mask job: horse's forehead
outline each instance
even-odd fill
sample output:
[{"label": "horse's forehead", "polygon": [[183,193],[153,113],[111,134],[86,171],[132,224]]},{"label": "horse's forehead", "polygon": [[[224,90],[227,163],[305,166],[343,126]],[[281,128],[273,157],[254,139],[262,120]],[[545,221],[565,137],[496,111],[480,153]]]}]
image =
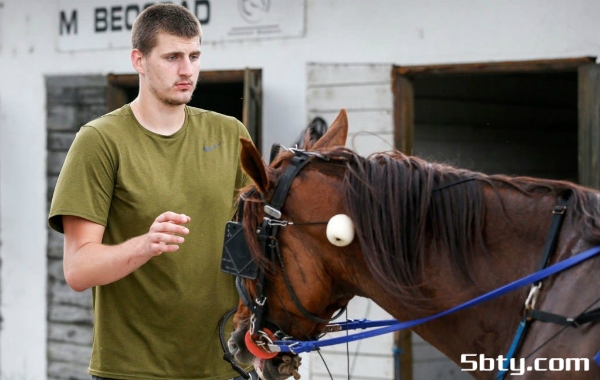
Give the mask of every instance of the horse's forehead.
[{"label": "horse's forehead", "polygon": [[343,200],[342,181],[315,170],[307,170],[298,176],[293,182],[284,203],[284,212],[294,214],[289,216],[293,218],[300,217],[305,221],[325,221],[337,213],[342,212]]},{"label": "horse's forehead", "polygon": [[345,166],[339,162],[333,161],[324,154],[318,152],[319,157],[312,157],[309,163],[305,166],[292,178],[285,175],[287,167],[289,166],[294,155],[284,153],[277,157],[272,163],[270,167],[271,192],[264,197],[268,203],[272,201],[278,187],[286,186],[284,182],[291,181],[282,206],[283,213],[292,218],[300,216],[307,221],[312,221],[333,216],[332,212],[337,211],[342,207],[344,194],[344,184]]},{"label": "horse's forehead", "polygon": [[340,171],[338,166],[321,163],[323,164],[310,166],[303,170],[300,174],[300,180],[298,181],[309,189],[317,187],[326,192],[326,194],[316,194],[319,195],[328,195],[333,193],[338,196],[343,186],[343,172]]}]

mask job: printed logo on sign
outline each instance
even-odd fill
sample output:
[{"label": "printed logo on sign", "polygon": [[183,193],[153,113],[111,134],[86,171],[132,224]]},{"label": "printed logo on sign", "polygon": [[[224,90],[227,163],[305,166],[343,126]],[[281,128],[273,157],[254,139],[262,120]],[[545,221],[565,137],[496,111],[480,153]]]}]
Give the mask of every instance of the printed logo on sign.
[{"label": "printed logo on sign", "polygon": [[238,6],[239,12],[242,18],[247,22],[251,24],[255,24],[260,22],[268,13],[270,9],[271,4],[271,0],[238,0]]},{"label": "printed logo on sign", "polygon": [[527,372],[535,371],[536,372],[542,372],[549,371],[553,372],[572,371],[589,371],[589,358],[538,358],[534,359],[533,366],[525,366],[525,358],[511,358],[508,360],[503,355],[499,355],[496,359],[486,357],[482,354],[461,354],[461,364],[466,364],[471,366],[460,371],[510,371],[510,376],[520,376]]}]

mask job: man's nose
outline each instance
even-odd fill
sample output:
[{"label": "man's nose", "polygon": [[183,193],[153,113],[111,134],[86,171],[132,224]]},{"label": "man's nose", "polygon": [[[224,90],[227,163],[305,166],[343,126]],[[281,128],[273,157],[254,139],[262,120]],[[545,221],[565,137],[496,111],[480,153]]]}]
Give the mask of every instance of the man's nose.
[{"label": "man's nose", "polygon": [[180,75],[190,77],[193,73],[193,63],[188,59],[183,59],[180,64],[179,67],[179,71]]}]

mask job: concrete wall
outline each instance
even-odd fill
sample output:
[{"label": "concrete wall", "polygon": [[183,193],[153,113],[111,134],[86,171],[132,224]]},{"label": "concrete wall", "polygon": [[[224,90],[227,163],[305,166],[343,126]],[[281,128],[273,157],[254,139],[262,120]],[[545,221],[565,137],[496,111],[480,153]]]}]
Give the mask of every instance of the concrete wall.
[{"label": "concrete wall", "polygon": [[[91,350],[93,335],[93,317],[91,289],[76,293],[66,284],[63,271],[63,235],[48,228],[48,244],[47,257],[48,265],[47,288],[47,378],[68,380],[89,379],[87,372]],[[56,182],[66,154],[82,123],[107,112],[106,101],[107,81],[105,76],[64,76],[48,76],[46,81],[47,95],[47,139],[48,207],[49,207]]]},{"label": "concrete wall", "polygon": [[[307,64],[311,62],[356,64],[365,63],[406,65],[562,58],[600,55],[600,3],[586,0],[533,0],[496,2],[427,0],[305,0],[305,31],[302,37],[234,42],[207,43],[203,47],[202,63],[205,70],[239,69],[246,67],[261,68],[263,73],[263,150],[274,142],[287,142],[294,138],[309,119],[307,107]],[[105,75],[109,73],[133,73],[127,49],[64,53],[57,52],[59,0],[2,0],[0,4],[0,270],[1,291],[0,370],[2,379],[42,379],[46,377],[47,288],[46,179],[46,105],[46,77],[58,75]]]}]

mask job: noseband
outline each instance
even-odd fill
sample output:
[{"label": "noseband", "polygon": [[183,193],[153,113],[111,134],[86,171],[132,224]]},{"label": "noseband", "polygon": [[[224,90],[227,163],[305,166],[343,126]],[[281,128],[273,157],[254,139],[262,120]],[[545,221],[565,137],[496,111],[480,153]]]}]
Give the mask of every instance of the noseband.
[{"label": "noseband", "polygon": [[[273,323],[269,321],[269,326],[274,326],[276,333],[272,333],[266,328],[267,300],[265,289],[267,284],[265,271],[258,268],[257,264],[253,260],[244,235],[242,223],[243,216],[244,200],[252,196],[257,188],[253,188],[241,197],[238,206],[237,221],[227,222],[221,267],[222,271],[236,276],[236,287],[242,300],[252,313],[250,329],[246,338],[247,345],[254,343],[267,352],[266,345],[271,343],[276,336],[278,340],[291,339],[288,335]],[[319,318],[305,309],[298,298],[292,287],[286,272],[276,236],[279,228],[294,225],[327,224],[327,221],[296,223],[282,219],[281,209],[294,179],[309,161],[311,157],[317,157],[324,160],[329,160],[320,154],[297,149],[289,149],[294,155],[282,175],[277,184],[270,202],[263,198],[265,216],[261,225],[256,231],[260,245],[261,250],[270,263],[275,263],[281,268],[287,289],[296,307],[305,317],[318,323],[327,323],[339,317],[345,309],[341,309],[337,314],[330,319]],[[243,278],[256,280],[256,295],[254,299],[247,290]],[[268,352],[268,358],[275,357],[277,353]]]}]

